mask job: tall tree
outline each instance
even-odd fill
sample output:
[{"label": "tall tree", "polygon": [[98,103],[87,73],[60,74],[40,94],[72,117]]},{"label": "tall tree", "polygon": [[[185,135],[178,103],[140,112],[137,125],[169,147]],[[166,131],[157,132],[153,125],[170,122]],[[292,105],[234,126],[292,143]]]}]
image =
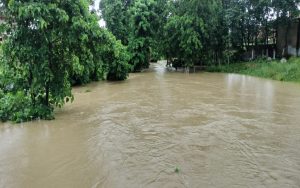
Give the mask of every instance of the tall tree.
[{"label": "tall tree", "polygon": [[[66,102],[74,99],[71,90],[70,78],[77,79],[82,83],[86,83],[90,80],[98,80],[104,78],[119,80],[123,80],[127,78],[129,68],[127,51],[114,37],[104,29],[100,29],[96,15],[90,13],[89,9],[90,1],[86,0],[62,1],[58,0],[53,1],[33,0],[35,1],[19,0],[14,1],[9,1],[6,12],[7,16],[7,22],[11,27],[7,30],[9,36],[5,42],[3,47],[5,58],[5,63],[8,69],[13,70],[14,75],[20,75],[22,82],[17,89],[17,91],[25,91],[25,95],[29,95],[31,99],[30,106],[33,108],[44,109],[45,113],[35,114],[32,116],[43,118],[49,118],[54,106],[61,106]],[[14,82],[14,88],[18,85]],[[107,59],[108,53],[111,58]]]},{"label": "tall tree", "polygon": [[177,1],[171,2],[171,12],[165,27],[165,36],[167,52],[167,56],[183,60],[186,66],[190,66],[202,62],[206,62],[212,59],[214,60],[221,59],[224,43],[225,40],[218,30],[224,31],[223,35],[227,36],[226,23],[222,27],[221,11],[220,11],[221,2],[217,0],[210,1],[206,0],[196,1],[197,0],[188,1],[181,0]]},{"label": "tall tree", "polygon": [[288,42],[288,35],[290,30],[291,24],[291,22],[299,16],[299,10],[298,6],[300,2],[300,0],[288,0],[284,1],[278,0],[272,0],[272,8],[276,17],[275,25],[274,26],[276,30],[277,30],[279,26],[284,27],[286,28],[285,43],[285,48],[283,52],[279,52],[283,54],[281,55],[287,56]]},{"label": "tall tree", "polygon": [[135,0],[134,4],[130,10],[131,15],[130,20],[130,39],[128,47],[131,53],[132,57],[130,62],[133,66],[133,71],[140,71],[145,68],[148,68],[149,66],[151,54],[151,44],[153,44],[153,40],[157,29],[157,25],[156,25],[158,17],[154,10],[156,2],[153,0]]},{"label": "tall tree", "polygon": [[100,3],[100,9],[102,18],[104,19],[106,23],[106,27],[115,35],[117,39],[122,41],[123,44],[127,45],[128,43],[130,27],[130,15],[129,10],[133,4],[135,0],[101,0]]}]

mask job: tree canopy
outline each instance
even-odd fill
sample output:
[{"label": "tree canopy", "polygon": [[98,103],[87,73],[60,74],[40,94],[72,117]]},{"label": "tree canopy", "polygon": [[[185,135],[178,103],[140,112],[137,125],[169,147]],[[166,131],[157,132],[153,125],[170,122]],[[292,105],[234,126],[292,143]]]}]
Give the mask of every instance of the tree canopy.
[{"label": "tree canopy", "polygon": [[[124,0],[102,0],[100,7],[103,19],[106,21],[107,28],[116,34],[117,38],[123,41],[123,44],[128,45],[132,56],[131,62],[136,69],[145,68],[151,57],[158,54],[167,58],[177,59],[183,62],[185,66],[189,66],[202,62],[220,64],[226,62],[231,58],[235,59],[240,58],[240,54],[259,45],[267,45],[271,43],[276,43],[276,36],[279,25],[285,25],[288,31],[290,21],[298,17],[299,13],[298,5],[300,1],[296,0],[280,1],[282,0],[175,0],[153,0],[149,1],[135,0],[128,1]],[[268,50],[265,50],[265,55],[268,56]]]},{"label": "tree canopy", "polygon": [[[7,38],[3,44],[3,52],[4,56],[1,62],[5,68],[4,73],[12,79],[1,79],[4,90],[6,94],[0,101],[1,104],[11,101],[9,106],[1,105],[0,110],[1,117],[6,117],[1,120],[11,120],[22,121],[31,118],[36,118],[51,119],[54,105],[60,107],[66,102],[74,100],[71,90],[72,84],[84,84],[94,80],[108,79],[111,80],[123,80],[127,78],[129,69],[128,63],[129,59],[126,49],[112,34],[105,29],[101,28],[98,23],[99,19],[96,15],[89,10],[90,1],[84,0],[60,1],[56,0],[52,1],[34,0],[35,1],[19,0],[15,0],[6,2],[2,1],[6,17],[5,20]],[[15,100],[22,97],[26,102]],[[14,106],[13,103],[19,103]]]}]

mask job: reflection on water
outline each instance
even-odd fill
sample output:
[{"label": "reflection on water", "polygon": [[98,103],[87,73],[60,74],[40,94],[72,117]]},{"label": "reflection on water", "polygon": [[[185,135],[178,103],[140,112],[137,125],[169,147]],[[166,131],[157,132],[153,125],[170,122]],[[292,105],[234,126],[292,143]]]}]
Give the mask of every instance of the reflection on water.
[{"label": "reflection on water", "polygon": [[[256,104],[258,108],[265,108],[269,110],[273,110],[273,103],[277,103],[274,100],[274,96],[275,90],[274,86],[274,81],[268,80],[264,80],[258,84],[257,85],[258,79],[256,79],[258,78],[241,75],[233,74],[229,74],[228,73],[226,82],[227,86],[227,93],[226,91],[227,96],[231,96],[231,95],[235,94],[237,89],[240,90],[240,99],[243,101],[247,102],[247,100],[255,98],[255,104]],[[254,95],[250,98],[249,99],[249,95]]]},{"label": "reflection on water", "polygon": [[[30,188],[41,187],[139,187],[230,187],[300,187],[300,113],[300,86],[296,84],[283,83],[239,75],[202,73],[192,74],[169,72],[159,65],[152,65],[151,70],[138,74],[131,74],[129,81],[106,83],[108,82],[93,83],[88,86],[74,89],[76,101],[67,105],[62,109],[57,111],[57,119],[53,121],[39,121],[18,125],[0,124],[0,187],[26,187]],[[174,172],[176,168],[180,168],[179,173]],[[86,93],[87,88],[93,92]]]}]

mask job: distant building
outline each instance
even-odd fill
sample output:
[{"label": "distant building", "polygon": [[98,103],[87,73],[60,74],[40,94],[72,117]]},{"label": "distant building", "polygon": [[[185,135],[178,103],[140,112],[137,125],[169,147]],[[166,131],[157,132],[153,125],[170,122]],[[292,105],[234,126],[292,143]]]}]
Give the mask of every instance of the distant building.
[{"label": "distant building", "polygon": [[[287,33],[287,27],[289,26],[282,26],[278,27],[277,42],[277,53],[280,53],[277,55],[284,56],[286,55],[291,56],[295,56],[300,55],[300,49],[299,51],[300,43],[300,19],[295,19],[295,20],[291,22]],[[298,54],[297,52],[298,50]]]}]

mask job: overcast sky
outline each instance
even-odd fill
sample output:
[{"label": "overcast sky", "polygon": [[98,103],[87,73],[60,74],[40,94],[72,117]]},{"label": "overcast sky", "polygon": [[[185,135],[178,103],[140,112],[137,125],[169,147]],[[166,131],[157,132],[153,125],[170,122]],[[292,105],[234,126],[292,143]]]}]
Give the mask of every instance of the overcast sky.
[{"label": "overcast sky", "polygon": [[[95,0],[94,7],[96,10],[99,10],[99,6],[100,0]],[[99,22],[99,23],[101,27],[105,27],[105,23],[104,20],[101,19]]]},{"label": "overcast sky", "polygon": [[99,9],[99,4],[100,0],[95,0],[94,8],[97,10]]}]

